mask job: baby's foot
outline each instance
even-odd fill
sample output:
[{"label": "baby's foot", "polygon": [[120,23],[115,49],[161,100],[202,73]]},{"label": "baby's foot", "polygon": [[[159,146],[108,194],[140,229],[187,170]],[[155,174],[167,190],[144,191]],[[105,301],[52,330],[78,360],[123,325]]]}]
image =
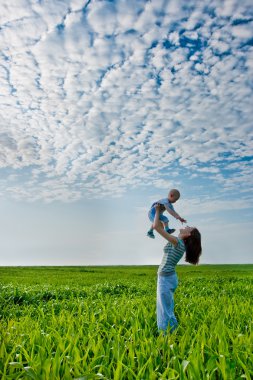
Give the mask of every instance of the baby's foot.
[{"label": "baby's foot", "polygon": [[167,228],[164,230],[170,234],[174,233],[176,230],[174,229]]},{"label": "baby's foot", "polygon": [[155,236],[153,230],[149,230],[147,233],[147,236],[153,239],[155,238]]}]

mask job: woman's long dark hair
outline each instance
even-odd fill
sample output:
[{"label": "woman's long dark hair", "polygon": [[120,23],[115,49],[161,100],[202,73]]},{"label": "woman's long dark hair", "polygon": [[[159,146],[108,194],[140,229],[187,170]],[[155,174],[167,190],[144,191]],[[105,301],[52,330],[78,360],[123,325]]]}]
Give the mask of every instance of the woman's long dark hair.
[{"label": "woman's long dark hair", "polygon": [[201,235],[198,229],[194,228],[191,232],[191,234],[188,238],[184,239],[184,243],[186,248],[186,254],[185,261],[194,265],[198,264],[200,255],[201,255],[202,250],[201,243]]}]

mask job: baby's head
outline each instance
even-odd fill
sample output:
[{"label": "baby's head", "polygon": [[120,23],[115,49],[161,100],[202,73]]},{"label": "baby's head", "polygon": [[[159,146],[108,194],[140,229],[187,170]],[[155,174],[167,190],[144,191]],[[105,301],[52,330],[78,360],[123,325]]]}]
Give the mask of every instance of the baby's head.
[{"label": "baby's head", "polygon": [[175,203],[180,197],[180,192],[176,189],[171,189],[168,195],[168,199],[171,203]]}]

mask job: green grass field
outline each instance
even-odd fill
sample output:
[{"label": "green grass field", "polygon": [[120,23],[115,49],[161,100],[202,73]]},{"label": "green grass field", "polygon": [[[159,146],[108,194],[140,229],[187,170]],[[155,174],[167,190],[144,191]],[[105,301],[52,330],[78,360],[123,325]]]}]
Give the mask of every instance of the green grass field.
[{"label": "green grass field", "polygon": [[156,266],[112,267],[0,267],[0,376],[1,380],[10,379],[69,380],[108,379],[123,380],[190,379],[194,380],[215,379],[253,379],[252,311],[253,265],[224,265],[216,266],[178,266],[179,286],[175,294],[176,314],[180,324],[176,332],[165,337],[157,333],[155,312],[156,294]]}]

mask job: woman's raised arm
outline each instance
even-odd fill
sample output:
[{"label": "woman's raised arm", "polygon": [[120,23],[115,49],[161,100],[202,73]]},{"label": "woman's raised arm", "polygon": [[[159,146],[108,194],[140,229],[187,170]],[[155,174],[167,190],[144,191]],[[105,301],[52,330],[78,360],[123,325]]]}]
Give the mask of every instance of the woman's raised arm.
[{"label": "woman's raised arm", "polygon": [[164,230],[163,226],[160,220],[159,221],[160,211],[160,207],[161,206],[157,205],[154,207],[156,208],[156,212],[153,226],[156,231],[163,237],[168,241],[172,243],[172,244],[176,246],[178,241],[177,240],[176,238]]}]

